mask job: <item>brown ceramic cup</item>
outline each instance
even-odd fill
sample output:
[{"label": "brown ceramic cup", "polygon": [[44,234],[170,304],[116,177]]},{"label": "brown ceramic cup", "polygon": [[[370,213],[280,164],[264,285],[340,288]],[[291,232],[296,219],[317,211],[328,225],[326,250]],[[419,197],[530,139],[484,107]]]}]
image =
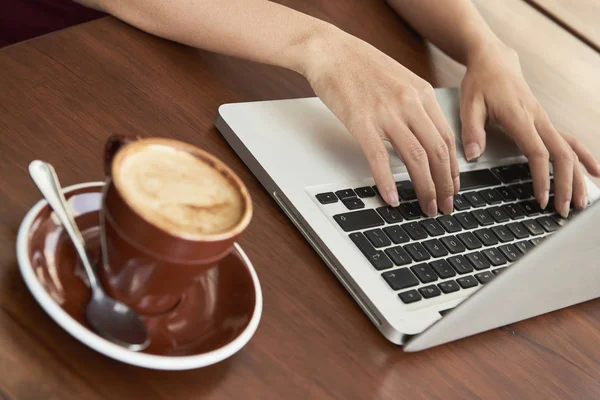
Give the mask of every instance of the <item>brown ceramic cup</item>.
[{"label": "brown ceramic cup", "polygon": [[[110,138],[105,147],[105,171],[107,176],[104,191],[101,218],[104,266],[100,269],[100,277],[108,294],[132,307],[138,313],[147,315],[164,313],[174,309],[187,289],[209,269],[213,267],[233,249],[234,242],[249,224],[252,213],[252,203],[246,187],[233,171],[217,158],[194,146],[173,139],[132,137],[118,135]],[[241,196],[243,209],[239,220],[225,232],[189,237],[168,232],[152,223],[134,210],[123,195],[123,189],[117,175],[124,155],[133,149],[143,150],[143,146],[166,146],[192,155],[223,175]]]}]

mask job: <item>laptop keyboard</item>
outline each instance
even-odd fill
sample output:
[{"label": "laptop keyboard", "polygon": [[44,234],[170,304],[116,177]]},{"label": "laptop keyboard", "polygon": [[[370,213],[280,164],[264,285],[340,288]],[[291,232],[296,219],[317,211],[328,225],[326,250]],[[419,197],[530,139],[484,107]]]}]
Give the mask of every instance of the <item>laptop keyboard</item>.
[{"label": "laptop keyboard", "polygon": [[[551,187],[549,205],[544,211],[534,199],[530,171],[526,163],[460,173],[461,191],[454,197],[454,213],[431,218],[422,213],[416,200],[416,194],[410,181],[396,182],[401,202],[399,207],[386,206],[368,209],[362,199],[380,196],[376,187],[341,188],[337,191],[316,194],[317,200],[325,206],[342,201],[348,212],[332,215],[335,221],[381,276],[403,303],[410,304],[486,284],[567,222],[554,212],[553,180]],[[568,220],[577,214],[572,210]]]}]

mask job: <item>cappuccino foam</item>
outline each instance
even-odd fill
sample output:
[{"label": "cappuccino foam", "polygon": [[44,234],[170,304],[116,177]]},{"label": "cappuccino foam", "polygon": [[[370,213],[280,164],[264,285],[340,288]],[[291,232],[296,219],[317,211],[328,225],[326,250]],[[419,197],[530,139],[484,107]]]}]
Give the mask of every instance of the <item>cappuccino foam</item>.
[{"label": "cappuccino foam", "polygon": [[151,145],[125,154],[114,173],[118,189],[125,200],[137,213],[156,226],[172,234],[185,237],[190,236],[222,233],[234,226],[241,219],[244,209],[242,196],[232,182],[221,172],[202,160],[184,151],[161,145]]}]

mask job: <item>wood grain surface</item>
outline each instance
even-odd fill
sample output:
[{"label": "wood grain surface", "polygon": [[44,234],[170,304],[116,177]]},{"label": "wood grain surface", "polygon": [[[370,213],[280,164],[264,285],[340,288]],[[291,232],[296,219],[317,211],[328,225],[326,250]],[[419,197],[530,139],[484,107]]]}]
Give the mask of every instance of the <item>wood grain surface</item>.
[{"label": "wood grain surface", "polygon": [[600,0],[525,0],[554,20],[597,51],[600,52]]},{"label": "wood grain surface", "polygon": [[[600,399],[600,299],[422,352],[409,355],[383,338],[212,125],[220,103],[311,96],[312,91],[302,77],[288,71],[216,55],[153,37],[112,18],[105,18],[0,50],[0,397],[16,399],[371,399],[423,398],[428,399],[522,398],[527,399]],[[15,251],[16,232],[25,213],[41,197],[25,170],[32,159],[41,158],[54,163],[64,185],[102,179],[101,147],[109,135],[122,131],[177,138],[202,147],[228,163],[248,185],[255,204],[255,217],[240,242],[256,267],[264,292],[264,313],[256,335],[242,351],[222,363],[204,369],[179,372],[154,371],[126,365],[102,356],[75,340],[49,318],[30,295],[19,274]],[[478,8],[500,37],[519,51],[527,80],[557,126],[576,134],[600,157],[600,142],[597,131],[600,124],[600,55],[521,0],[476,1]],[[331,22],[370,42],[436,86],[458,86],[465,70],[419,38],[383,1],[361,0],[288,0],[284,3]]]}]

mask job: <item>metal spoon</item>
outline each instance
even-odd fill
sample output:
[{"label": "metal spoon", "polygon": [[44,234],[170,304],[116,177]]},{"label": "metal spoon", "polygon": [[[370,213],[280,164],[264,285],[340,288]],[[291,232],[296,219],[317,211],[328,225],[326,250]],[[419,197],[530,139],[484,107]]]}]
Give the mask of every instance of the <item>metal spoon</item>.
[{"label": "metal spoon", "polygon": [[108,296],[104,291],[87,255],[83,238],[76,224],[63,193],[55,171],[51,164],[36,160],[29,164],[29,173],[42,194],[51,207],[69,235],[83,264],[89,280],[92,295],[86,310],[86,318],[95,331],[105,338],[122,346],[132,351],[141,351],[149,345],[150,339],[145,326],[136,313],[126,305]]}]

